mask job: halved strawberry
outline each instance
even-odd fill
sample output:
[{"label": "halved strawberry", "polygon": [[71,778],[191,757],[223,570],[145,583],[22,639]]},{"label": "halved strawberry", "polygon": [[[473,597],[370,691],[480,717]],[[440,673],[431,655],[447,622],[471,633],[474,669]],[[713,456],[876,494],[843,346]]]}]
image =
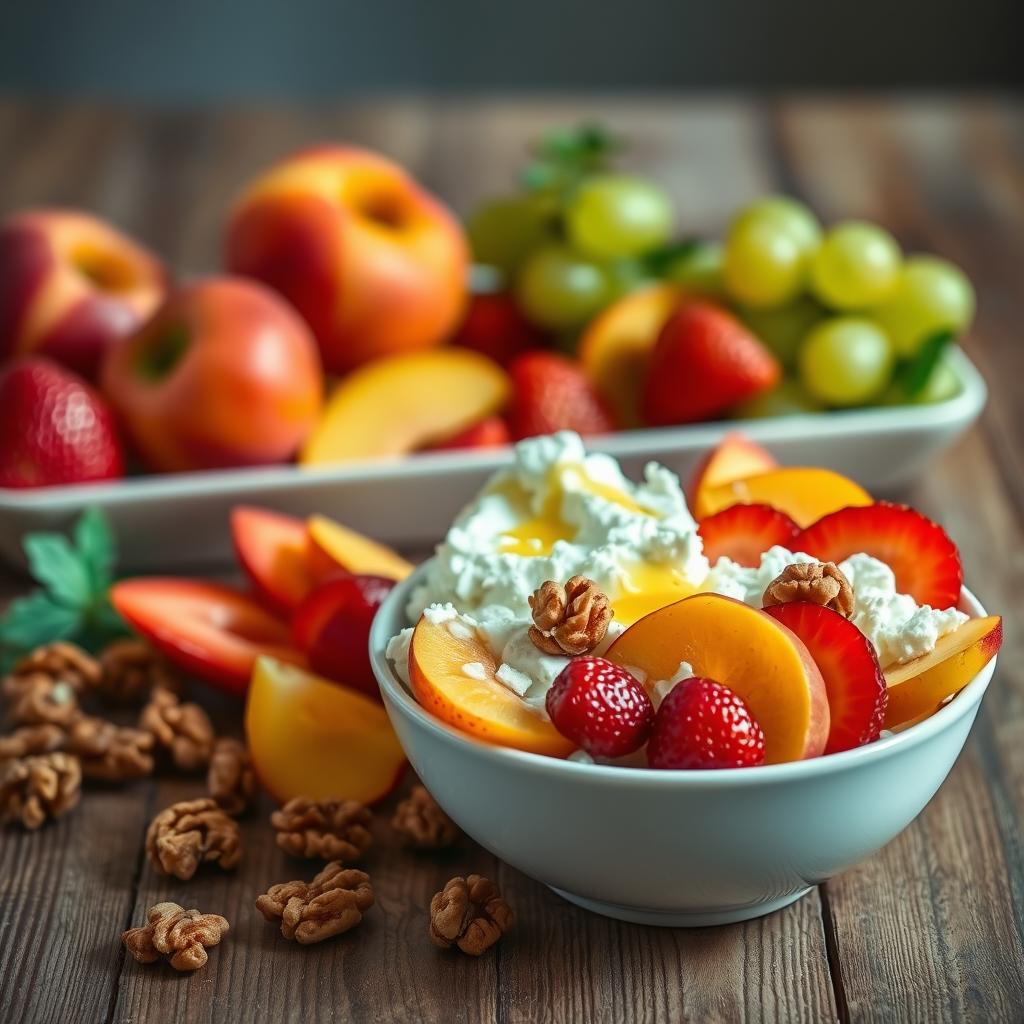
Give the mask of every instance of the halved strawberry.
[{"label": "halved strawberry", "polygon": [[480,420],[456,434],[442,441],[431,444],[424,450],[437,451],[488,448],[501,447],[511,443],[511,436],[505,421],[499,416],[493,415]]},{"label": "halved strawberry", "polygon": [[721,557],[725,556],[743,566],[756,567],[760,564],[761,555],[775,544],[791,548],[801,529],[789,515],[766,504],[739,504],[700,520],[698,531],[703,541],[704,553],[712,565]]},{"label": "halved strawberry", "polygon": [[829,703],[830,729],[824,752],[828,754],[854,748],[878,738],[885,717],[888,695],[885,679],[872,643],[855,625],[838,612],[813,603],[797,602],[768,607],[763,610],[795,633],[808,649],[822,675]]},{"label": "halved strawberry", "polygon": [[556,352],[537,350],[524,353],[514,360],[509,369],[513,393],[508,409],[508,425],[515,440],[562,430],[572,430],[584,436],[608,433],[616,428],[608,410],[578,363]]},{"label": "halved strawberry", "polygon": [[839,562],[858,552],[866,553],[888,564],[895,574],[897,591],[911,596],[920,604],[942,609],[957,606],[964,576],[957,547],[939,525],[908,506],[885,502],[877,502],[871,505],[844,508],[823,517],[805,529],[797,540],[798,548],[823,561]]}]

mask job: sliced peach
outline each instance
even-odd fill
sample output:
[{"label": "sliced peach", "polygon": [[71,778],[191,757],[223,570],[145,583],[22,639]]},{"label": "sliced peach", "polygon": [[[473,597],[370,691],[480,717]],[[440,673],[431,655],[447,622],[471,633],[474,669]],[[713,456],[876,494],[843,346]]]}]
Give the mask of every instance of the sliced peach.
[{"label": "sliced peach", "polygon": [[[499,665],[491,650],[476,636],[461,630],[454,633],[446,622],[433,622],[424,615],[416,625],[409,653],[410,680],[414,694],[421,704],[443,721],[488,743],[559,757],[567,756],[576,746],[560,734],[540,711],[530,706],[495,678]],[[469,665],[475,666],[472,675],[463,670]]]},{"label": "sliced peach", "polygon": [[664,325],[675,310],[684,301],[685,295],[677,286],[660,283],[627,294],[609,306],[591,322],[581,338],[578,355],[584,370],[597,391],[610,406],[620,428],[641,426],[640,403],[641,385],[648,357]]},{"label": "sliced peach", "polygon": [[318,425],[314,429],[300,454],[300,462],[307,466],[407,454],[454,435],[478,421],[501,410],[509,395],[509,382],[505,371],[489,358],[462,347],[391,356],[365,365],[347,376],[335,390]]},{"label": "sliced peach", "polygon": [[695,505],[695,516],[702,518],[737,504],[768,504],[786,513],[801,527],[806,527],[825,515],[846,507],[873,504],[871,496],[859,485],[835,472],[822,468],[787,467],[771,470],[735,480],[720,486],[701,489],[699,504]]},{"label": "sliced peach", "polygon": [[396,580],[404,579],[415,567],[391,549],[324,516],[318,515],[310,518],[307,524],[308,534],[313,546],[312,560],[315,572],[323,569],[323,560],[339,565],[352,574],[382,576]]},{"label": "sliced peach", "polygon": [[310,542],[305,523],[301,520],[272,510],[249,506],[235,506],[230,515],[231,534],[238,562],[262,599],[276,611],[289,612],[298,607],[314,585],[309,558]]},{"label": "sliced peach", "polygon": [[245,714],[246,735],[254,766],[262,783],[280,803],[302,794],[317,799],[340,797],[371,804],[387,796],[400,781],[406,758],[382,706],[368,697],[271,658],[259,658],[254,668]]},{"label": "sliced peach", "polygon": [[933,713],[946,698],[956,693],[975,677],[999,651],[1003,637],[1002,620],[999,615],[970,620],[940,639],[929,654],[890,668],[884,672],[888,689],[888,704],[884,728],[892,729]]},{"label": "sliced peach", "polygon": [[711,514],[702,510],[706,491],[729,484],[735,480],[748,477],[777,468],[778,464],[770,452],[738,432],[729,432],[704,458],[691,477],[687,490],[694,513],[699,519]]},{"label": "sliced peach", "polygon": [[711,678],[733,689],[745,702],[765,733],[767,763],[778,763],[817,756],[823,752],[830,728],[828,699],[822,676],[806,647],[793,632],[762,611],[718,594],[698,594],[657,610],[633,624],[614,641],[606,657],[629,669],[640,668],[650,682],[672,678],[682,661],[691,664],[696,675]]}]

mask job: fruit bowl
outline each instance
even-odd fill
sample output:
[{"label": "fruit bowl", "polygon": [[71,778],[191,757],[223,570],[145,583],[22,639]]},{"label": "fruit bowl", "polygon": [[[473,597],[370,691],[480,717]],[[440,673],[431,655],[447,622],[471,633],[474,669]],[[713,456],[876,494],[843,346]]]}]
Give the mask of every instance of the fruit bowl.
[{"label": "fruit bowl", "polygon": [[[815,885],[853,866],[893,839],[919,814],[944,781],[964,745],[994,670],[995,658],[955,698],[928,719],[900,733],[850,751],[807,760],[754,768],[711,771],[657,771],[577,763],[481,743],[441,722],[413,700],[384,656],[389,639],[408,624],[404,609],[410,592],[424,573],[423,567],[394,589],[379,610],[370,635],[371,659],[388,714],[413,767],[440,804],[472,838],[498,857],[585,909],[626,921],[665,926],[704,926],[753,919],[793,903]],[[959,607],[971,617],[986,614],[977,599],[964,588]]]}]

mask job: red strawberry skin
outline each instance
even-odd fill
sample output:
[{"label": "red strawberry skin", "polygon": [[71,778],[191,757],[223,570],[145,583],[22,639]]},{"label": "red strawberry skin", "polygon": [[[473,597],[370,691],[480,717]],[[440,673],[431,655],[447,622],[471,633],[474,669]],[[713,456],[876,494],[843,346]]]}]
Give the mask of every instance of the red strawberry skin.
[{"label": "red strawberry skin", "polygon": [[761,555],[774,545],[780,545],[791,549],[801,529],[786,513],[765,504],[738,504],[705,518],[698,525],[698,530],[703,542],[704,552],[712,566],[719,558],[724,556],[743,566],[756,567],[760,564]]},{"label": "red strawberry skin", "polygon": [[888,564],[894,571],[898,592],[911,595],[917,603],[941,609],[958,605],[963,579],[963,570],[957,547],[939,525],[908,506],[885,502],[877,502],[868,506],[844,508],[823,517],[805,529],[797,540],[797,548],[823,561],[839,562],[858,552],[866,553]]},{"label": "red strawberry skin", "polygon": [[435,451],[502,447],[511,442],[511,436],[504,420],[498,416],[491,416],[481,420],[444,441],[432,445],[426,450]]},{"label": "red strawberry skin", "polygon": [[491,358],[506,367],[518,356],[529,350],[543,346],[545,335],[524,316],[514,298],[504,291],[474,295],[471,299],[464,320],[453,340],[454,344],[474,350]]},{"label": "red strawberry skin", "polygon": [[507,416],[512,435],[516,440],[561,430],[573,430],[585,436],[611,432],[616,427],[611,416],[580,367],[570,359],[557,353],[545,351],[532,351],[518,357],[509,368],[512,384],[512,397]]},{"label": "red strawberry skin", "polygon": [[710,769],[752,767],[765,763],[765,744],[763,731],[741,698],[729,688],[709,678],[695,677],[677,683],[662,702],[655,717],[647,749],[649,767],[663,769]]},{"label": "red strawberry skin", "polygon": [[823,754],[829,754],[855,748],[878,738],[884,721],[888,697],[886,682],[872,643],[857,627],[838,612],[813,603],[795,602],[763,609],[796,634],[807,648],[822,674],[829,702],[830,730]]},{"label": "red strawberry skin", "polygon": [[729,313],[709,303],[692,303],[682,307],[664,326],[651,356],[643,386],[642,411],[647,422],[655,426],[696,422],[717,416],[734,404],[773,387],[781,376],[781,366],[763,343]]},{"label": "red strawberry skin", "polygon": [[15,362],[0,378],[0,487],[27,488],[114,479],[124,476],[124,458],[113,415],[98,393],[81,378],[46,358],[32,357]]}]

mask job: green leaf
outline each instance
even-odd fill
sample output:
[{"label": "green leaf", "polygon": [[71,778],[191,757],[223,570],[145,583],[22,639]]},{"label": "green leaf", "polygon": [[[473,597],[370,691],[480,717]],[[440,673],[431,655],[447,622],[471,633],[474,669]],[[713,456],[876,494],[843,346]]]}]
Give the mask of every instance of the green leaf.
[{"label": "green leaf", "polygon": [[82,559],[65,536],[48,532],[27,535],[23,543],[32,576],[43,585],[56,601],[71,608],[81,608],[90,602],[93,592],[91,575]]},{"label": "green leaf", "polygon": [[81,626],[81,615],[78,609],[59,604],[43,591],[36,591],[28,596],[12,601],[0,624],[0,646],[19,652],[26,651],[52,641],[71,638]]},{"label": "green leaf", "polygon": [[922,392],[949,345],[955,341],[955,332],[948,330],[942,330],[931,335],[926,339],[915,356],[904,364],[899,373],[899,386],[908,397],[913,398]]},{"label": "green leaf", "polygon": [[75,524],[73,536],[76,548],[88,571],[94,593],[105,592],[110,586],[117,557],[117,544],[107,516],[97,507],[93,506],[86,509]]},{"label": "green leaf", "polygon": [[704,239],[693,237],[670,243],[663,247],[648,254],[644,259],[645,264],[652,273],[660,277],[676,260],[700,250],[707,243]]}]

